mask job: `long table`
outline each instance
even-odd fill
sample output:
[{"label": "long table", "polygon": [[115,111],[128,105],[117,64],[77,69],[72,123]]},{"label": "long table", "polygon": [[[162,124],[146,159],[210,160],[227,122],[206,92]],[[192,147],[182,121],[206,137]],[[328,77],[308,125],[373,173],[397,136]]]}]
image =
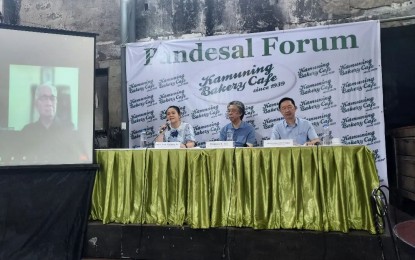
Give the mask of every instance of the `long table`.
[{"label": "long table", "polygon": [[96,157],[101,169],[97,172],[92,199],[91,219],[100,220],[104,223],[142,223],[164,225],[188,225],[193,228],[205,228],[230,226],[239,227],[251,227],[257,229],[298,229],[347,232],[351,230],[365,230],[375,234],[375,229],[370,206],[370,192],[380,185],[373,154],[366,146],[322,146],[302,147],[266,148],[184,149],[167,150],[163,149],[144,149],[96,150]]}]

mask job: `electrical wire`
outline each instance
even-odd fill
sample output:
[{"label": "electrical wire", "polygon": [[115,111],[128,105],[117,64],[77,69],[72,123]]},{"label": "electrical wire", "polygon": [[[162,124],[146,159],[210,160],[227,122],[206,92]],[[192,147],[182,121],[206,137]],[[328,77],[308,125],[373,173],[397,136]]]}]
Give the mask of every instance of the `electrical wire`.
[{"label": "electrical wire", "polygon": [[225,243],[223,247],[222,254],[222,259],[228,258],[226,259],[230,260],[231,259],[230,255],[229,244],[229,229],[228,224],[231,206],[231,204],[233,192],[234,178],[236,166],[236,147],[233,148],[232,168],[231,172],[230,191],[228,209],[226,221],[225,230]]},{"label": "electrical wire", "polygon": [[144,173],[143,180],[142,197],[140,211],[141,211],[140,222],[140,230],[138,240],[138,247],[136,251],[137,255],[141,255],[141,250],[143,231],[144,219],[145,213],[145,209],[144,205],[147,200],[147,185],[148,181],[147,166],[147,160],[148,148],[147,146],[144,152],[144,164],[143,175]]}]

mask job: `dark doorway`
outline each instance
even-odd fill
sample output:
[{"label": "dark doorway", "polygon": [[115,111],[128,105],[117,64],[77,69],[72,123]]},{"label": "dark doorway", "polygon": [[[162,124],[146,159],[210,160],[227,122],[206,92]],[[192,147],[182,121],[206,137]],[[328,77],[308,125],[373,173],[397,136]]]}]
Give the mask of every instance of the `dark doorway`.
[{"label": "dark doorway", "polygon": [[385,28],[381,30],[381,47],[382,65],[383,85],[384,105],[385,125],[386,131],[395,128],[405,126],[415,125],[415,110],[414,112],[415,101],[415,25],[401,27]]},{"label": "dark doorway", "polygon": [[[386,139],[386,150],[388,177],[389,186],[391,189],[391,194],[396,196],[390,196],[391,203],[406,211],[415,206],[415,202],[410,200],[402,201],[400,198],[398,181],[400,173],[397,173],[395,154],[395,149],[392,136],[392,130],[398,128],[411,126],[415,126],[415,47],[415,24],[406,26],[387,28],[381,29],[381,49],[382,63],[383,93]],[[394,197],[399,198],[394,202]]]}]

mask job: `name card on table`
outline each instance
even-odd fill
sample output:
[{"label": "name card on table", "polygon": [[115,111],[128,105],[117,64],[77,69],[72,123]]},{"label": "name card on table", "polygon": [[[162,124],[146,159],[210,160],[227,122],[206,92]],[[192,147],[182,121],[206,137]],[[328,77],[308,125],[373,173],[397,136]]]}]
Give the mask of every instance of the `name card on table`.
[{"label": "name card on table", "polygon": [[206,142],[206,148],[234,148],[234,142],[232,141],[210,141]]},{"label": "name card on table", "polygon": [[178,149],[180,148],[180,144],[182,143],[178,142],[155,142],[154,148],[161,149]]},{"label": "name card on table", "polygon": [[290,147],[294,146],[294,144],[293,139],[279,139],[277,140],[264,140],[264,147]]}]

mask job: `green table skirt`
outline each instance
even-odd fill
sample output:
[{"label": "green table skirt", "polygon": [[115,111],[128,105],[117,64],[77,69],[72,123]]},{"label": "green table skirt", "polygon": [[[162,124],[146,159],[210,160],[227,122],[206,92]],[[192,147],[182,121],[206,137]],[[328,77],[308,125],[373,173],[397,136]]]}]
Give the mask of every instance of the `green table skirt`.
[{"label": "green table skirt", "polygon": [[100,169],[97,174],[92,199],[91,219],[108,223],[142,223],[164,225],[188,225],[193,228],[203,228],[233,226],[238,227],[251,227],[257,229],[301,229],[323,231],[334,231],[365,230],[375,234],[374,222],[371,214],[370,199],[371,191],[379,185],[379,181],[372,152],[365,146],[322,146],[314,147],[258,148],[216,149],[184,149],[170,150],[158,149],[136,150],[96,150],[96,156]]}]

